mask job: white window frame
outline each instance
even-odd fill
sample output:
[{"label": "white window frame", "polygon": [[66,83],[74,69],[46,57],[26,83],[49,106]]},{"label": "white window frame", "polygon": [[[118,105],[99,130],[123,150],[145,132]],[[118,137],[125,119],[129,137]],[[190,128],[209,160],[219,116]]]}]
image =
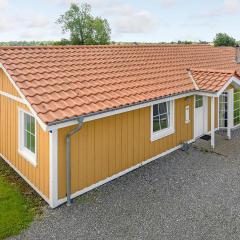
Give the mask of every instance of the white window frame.
[{"label": "white window frame", "polygon": [[185,123],[188,124],[190,123],[190,106],[188,105],[186,106],[185,107]]},{"label": "white window frame", "polygon": [[[19,107],[18,120],[18,151],[21,156],[26,160],[36,167],[37,165],[37,135],[36,133],[37,123],[36,119],[31,113],[20,108]],[[32,152],[24,146],[24,114],[27,114],[34,118],[35,122],[35,153]]]},{"label": "white window frame", "polygon": [[[228,107],[228,103],[229,99],[228,93],[229,92],[225,91],[219,96],[218,101],[218,111],[219,119],[218,117],[219,127],[220,129],[224,129],[228,127],[226,126],[222,126],[221,123],[225,123],[226,120],[228,125],[229,117],[229,116],[226,117],[228,118],[223,117],[225,118],[222,118],[222,114],[220,113],[225,113],[226,109],[224,108],[225,109],[221,109],[221,104],[227,104],[227,108]],[[227,99],[226,101],[222,101],[221,97],[223,96],[224,94]],[[226,115],[229,115],[229,112],[226,113],[228,114]],[[227,110],[228,111],[228,108]]]},{"label": "white window frame", "polygon": [[151,135],[151,140],[152,142],[157,140],[175,133],[175,117],[174,119],[175,111],[175,101],[173,100],[169,101],[165,101],[165,102],[169,102],[170,113],[169,116],[169,127],[165,129],[160,130],[156,132],[153,132],[153,106],[157,104],[164,103],[162,102],[161,102],[154,104],[151,105],[151,114],[150,118],[151,122],[150,127],[152,128],[150,129]]},{"label": "white window frame", "polygon": [[[234,101],[233,99],[234,103],[234,111],[233,115],[234,121],[234,126],[238,126],[240,125],[240,121],[236,123],[236,119],[240,119],[240,93],[239,89],[235,90],[234,91],[234,99],[233,97]],[[235,117],[235,113],[236,111],[238,115],[236,116]],[[235,107],[237,103],[238,105],[238,106],[236,109]],[[235,98],[236,100],[236,95],[237,96],[238,96],[236,101]]]}]

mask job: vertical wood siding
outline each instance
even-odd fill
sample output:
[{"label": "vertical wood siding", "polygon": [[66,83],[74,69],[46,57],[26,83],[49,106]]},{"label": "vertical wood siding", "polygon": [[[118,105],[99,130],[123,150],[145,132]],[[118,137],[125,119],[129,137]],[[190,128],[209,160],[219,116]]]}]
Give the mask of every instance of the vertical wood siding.
[{"label": "vertical wood siding", "polygon": [[[21,156],[18,152],[18,107],[19,107],[27,111],[29,111],[27,107],[24,105],[8,98],[0,95],[0,153],[10,161],[29,181],[47,197],[49,197],[49,133],[42,130],[38,123],[36,126],[37,130],[37,166],[35,167]],[[16,96],[16,92],[12,91],[11,83],[6,84],[6,78],[4,75],[3,81],[0,77],[1,88],[5,91]],[[5,86],[2,88],[3,84]]]},{"label": "vertical wood siding", "polygon": [[[71,140],[71,147],[72,191],[73,193],[114,175],[137,164],[149,159],[193,138],[193,97],[190,96],[188,104],[185,98],[180,99],[175,101],[175,133],[154,142],[150,142],[150,107],[148,107],[133,111],[85,123],[79,133],[73,136]],[[74,126],[60,129],[58,135],[59,145],[59,198],[66,197],[66,135]],[[185,124],[185,106],[190,104],[190,124]]]},{"label": "vertical wood siding", "polygon": [[0,70],[0,90],[2,91],[10,94],[17,97],[21,97],[20,96],[15,88],[11,83],[7,76],[5,74],[1,68]]}]

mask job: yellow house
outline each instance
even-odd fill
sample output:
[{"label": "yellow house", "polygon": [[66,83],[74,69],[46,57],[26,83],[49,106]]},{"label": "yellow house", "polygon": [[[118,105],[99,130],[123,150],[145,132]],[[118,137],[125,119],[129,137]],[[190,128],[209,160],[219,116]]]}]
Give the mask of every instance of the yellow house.
[{"label": "yellow house", "polygon": [[211,147],[215,146],[214,130],[222,128],[227,130],[228,137],[231,138],[231,129],[240,125],[240,67],[238,51],[234,48],[218,48],[208,45],[164,45],[116,46],[105,46],[0,47],[0,153],[2,158],[17,172],[54,208],[65,202],[71,204],[71,199],[127,173],[181,147],[183,143],[190,143],[205,134],[211,134]]}]

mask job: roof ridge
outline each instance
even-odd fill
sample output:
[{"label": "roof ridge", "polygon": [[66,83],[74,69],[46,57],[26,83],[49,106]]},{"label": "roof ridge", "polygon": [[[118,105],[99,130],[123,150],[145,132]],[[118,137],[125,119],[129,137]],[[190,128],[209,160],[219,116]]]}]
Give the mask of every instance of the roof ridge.
[{"label": "roof ridge", "polygon": [[166,44],[157,43],[155,44],[149,44],[145,43],[143,44],[119,44],[99,45],[47,45],[41,46],[43,45],[27,46],[0,46],[0,49],[38,49],[50,48],[55,49],[68,48],[72,49],[77,48],[114,48],[114,47],[118,48],[122,48],[141,47],[184,47],[188,47],[205,46],[214,47],[210,44]]},{"label": "roof ridge", "polygon": [[188,74],[194,86],[195,90],[199,90],[199,88],[194,78],[190,69],[187,69]]}]

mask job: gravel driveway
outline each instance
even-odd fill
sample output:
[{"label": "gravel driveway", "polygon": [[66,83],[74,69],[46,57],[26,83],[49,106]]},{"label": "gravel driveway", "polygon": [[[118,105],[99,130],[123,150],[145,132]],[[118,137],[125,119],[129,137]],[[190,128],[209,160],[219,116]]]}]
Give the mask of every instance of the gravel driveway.
[{"label": "gravel driveway", "polygon": [[240,239],[240,134],[236,132],[233,140],[224,142],[224,146],[220,146],[217,153],[211,153],[192,146],[188,152],[177,151],[99,188],[76,199],[71,207],[62,206],[54,210],[47,209],[43,218],[34,222],[29,229],[15,239],[118,239],[168,239],[187,240],[204,239],[202,240]]}]

